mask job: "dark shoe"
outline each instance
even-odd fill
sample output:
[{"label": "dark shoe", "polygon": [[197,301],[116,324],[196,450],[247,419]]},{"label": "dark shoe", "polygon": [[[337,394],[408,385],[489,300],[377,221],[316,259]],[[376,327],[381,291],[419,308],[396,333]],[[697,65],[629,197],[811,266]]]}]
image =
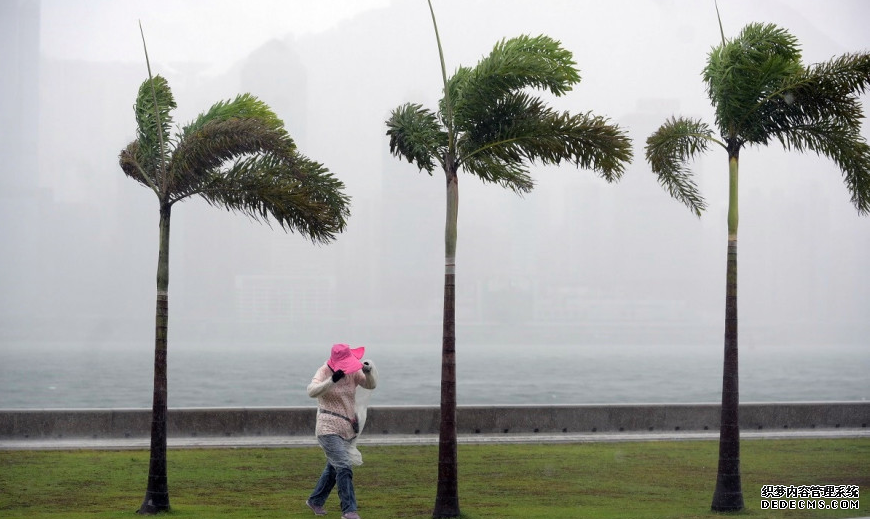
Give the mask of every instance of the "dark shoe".
[{"label": "dark shoe", "polygon": [[327,512],[322,506],[316,505],[315,505],[309,501],[311,500],[307,500],[306,505],[313,511],[315,515],[319,516],[323,516],[327,514]]}]

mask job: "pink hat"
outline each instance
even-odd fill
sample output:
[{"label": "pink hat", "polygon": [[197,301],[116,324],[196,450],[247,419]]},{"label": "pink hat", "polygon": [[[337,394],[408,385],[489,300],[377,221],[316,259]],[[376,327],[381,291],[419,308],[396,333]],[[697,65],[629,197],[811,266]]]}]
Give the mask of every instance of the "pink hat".
[{"label": "pink hat", "polygon": [[365,351],[364,347],[355,348],[351,349],[349,345],[345,344],[334,344],[331,351],[331,356],[327,363],[328,366],[335,371],[342,370],[347,374],[353,373],[361,369],[363,366],[359,359],[363,357]]}]

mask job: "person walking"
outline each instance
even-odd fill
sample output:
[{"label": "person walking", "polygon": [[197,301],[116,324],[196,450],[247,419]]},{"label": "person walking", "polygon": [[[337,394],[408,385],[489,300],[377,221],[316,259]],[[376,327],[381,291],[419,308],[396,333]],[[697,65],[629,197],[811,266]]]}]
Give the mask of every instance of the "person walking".
[{"label": "person walking", "polygon": [[318,516],[326,515],[324,505],[333,488],[337,485],[343,519],[360,519],[353,482],[352,465],[362,463],[354,442],[362,427],[357,410],[357,386],[371,391],[376,388],[378,375],[374,365],[370,360],[361,361],[365,352],[365,347],[353,348],[346,344],[334,344],[329,359],[316,372],[307,388],[309,397],[317,398],[318,406],[315,433],[327,459],[326,465],[313,491],[305,503]]}]

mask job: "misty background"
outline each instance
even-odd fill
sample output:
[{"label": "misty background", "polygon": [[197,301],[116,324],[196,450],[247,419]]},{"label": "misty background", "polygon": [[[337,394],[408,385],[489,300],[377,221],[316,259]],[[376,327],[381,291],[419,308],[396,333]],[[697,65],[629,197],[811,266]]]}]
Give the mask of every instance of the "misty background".
[{"label": "misty background", "polygon": [[[4,0],[0,5],[0,273],[0,350],[64,348],[68,344],[92,353],[125,346],[150,352],[153,345],[158,208],[154,194],[123,175],[117,155],[136,136],[133,108],[138,87],[148,77],[137,21],[144,27],[153,72],[167,78],[178,105],[173,121],[181,127],[216,102],[248,91],[264,100],[283,120],[302,153],[324,164],[345,184],[352,201],[348,230],[324,247],[193,199],[174,207],[171,232],[169,350],[181,344],[244,350],[275,346],[291,355],[303,347],[325,352],[333,342],[420,348],[440,352],[443,285],[444,178],[437,170],[433,177],[390,155],[384,122],[393,108],[410,101],[435,109],[443,87],[432,23],[425,0],[272,0],[232,1]],[[457,350],[513,343],[532,351],[555,344],[583,347],[700,348],[721,356],[724,315],[727,190],[727,155],[716,147],[691,166],[710,208],[699,219],[660,188],[642,155],[646,137],[673,114],[715,121],[700,75],[710,49],[721,41],[714,3],[692,0],[584,1],[434,1],[449,74],[461,65],[474,66],[499,40],[523,34],[548,34],[573,53],[583,81],[552,104],[560,109],[608,116],[633,138],[634,161],[615,185],[574,166],[531,168],[537,188],[525,197],[461,174],[457,268]],[[833,161],[772,146],[741,153],[739,284],[740,339],[742,351],[814,352],[821,359],[831,345],[866,346],[870,335],[870,220],[854,210],[840,172]],[[806,65],[870,47],[870,4],[859,0],[724,0],[719,5],[726,37],[734,37],[749,22],[771,22],[787,29],[800,40]],[[856,362],[870,368],[866,354]]]}]

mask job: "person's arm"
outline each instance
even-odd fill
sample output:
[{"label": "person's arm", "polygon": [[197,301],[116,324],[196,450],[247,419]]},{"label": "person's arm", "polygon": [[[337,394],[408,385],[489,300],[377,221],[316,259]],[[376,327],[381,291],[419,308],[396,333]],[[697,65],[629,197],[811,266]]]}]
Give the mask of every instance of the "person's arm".
[{"label": "person's arm", "polygon": [[372,390],[376,388],[378,377],[378,372],[373,362],[369,360],[364,360],[363,365],[362,374],[364,375],[359,381],[360,386],[366,389]]},{"label": "person's arm", "polygon": [[345,373],[341,370],[333,372],[327,368],[321,368],[315,375],[312,380],[307,389],[308,395],[313,398],[316,398],[327,392],[334,384],[344,377]]}]

